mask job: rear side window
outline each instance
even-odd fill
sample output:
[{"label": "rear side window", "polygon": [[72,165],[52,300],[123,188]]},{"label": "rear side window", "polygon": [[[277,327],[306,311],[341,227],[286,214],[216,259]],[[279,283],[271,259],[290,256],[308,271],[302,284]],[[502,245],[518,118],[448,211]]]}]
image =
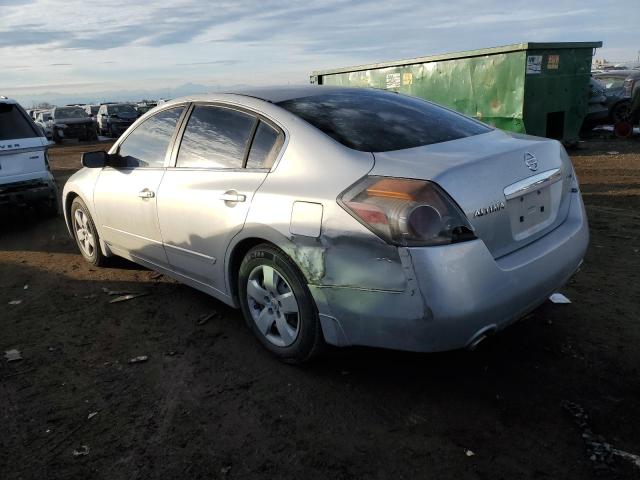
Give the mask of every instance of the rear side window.
[{"label": "rear side window", "polygon": [[288,100],[276,104],[300,117],[347,147],[362,151],[378,152],[398,150],[439,143],[485,133],[492,130],[487,126],[461,115],[420,99],[385,91],[363,89],[329,93]]},{"label": "rear side window", "polygon": [[245,154],[256,120],[253,116],[233,109],[215,106],[195,106],[187,124],[179,150],[176,167],[229,169],[242,168]]},{"label": "rear side window", "polygon": [[256,130],[255,136],[252,143],[250,152],[247,161],[246,168],[271,168],[276,158],[282,144],[282,136],[280,132],[265,123],[261,121]]},{"label": "rear side window", "polygon": [[16,105],[2,102],[0,102],[0,140],[10,140],[28,138],[32,138],[41,136],[34,128],[29,120],[20,110]]},{"label": "rear side window", "polygon": [[180,106],[162,111],[144,121],[130,134],[125,139],[118,150],[122,163],[121,167],[151,167],[160,168],[164,166],[165,155],[176,126],[184,107]]}]

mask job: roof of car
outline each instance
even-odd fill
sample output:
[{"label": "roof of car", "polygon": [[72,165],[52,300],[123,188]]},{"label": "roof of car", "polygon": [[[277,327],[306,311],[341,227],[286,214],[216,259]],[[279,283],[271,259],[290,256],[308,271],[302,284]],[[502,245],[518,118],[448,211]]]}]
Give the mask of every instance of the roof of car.
[{"label": "roof of car", "polygon": [[251,97],[275,103],[293,99],[340,91],[358,90],[356,88],[305,84],[307,85],[274,86],[268,87],[240,88],[240,89],[227,91],[226,93]]},{"label": "roof of car", "polygon": [[622,77],[635,76],[640,76],[640,70],[634,69],[629,69],[627,70],[607,70],[600,72],[594,74],[594,76],[618,76]]}]

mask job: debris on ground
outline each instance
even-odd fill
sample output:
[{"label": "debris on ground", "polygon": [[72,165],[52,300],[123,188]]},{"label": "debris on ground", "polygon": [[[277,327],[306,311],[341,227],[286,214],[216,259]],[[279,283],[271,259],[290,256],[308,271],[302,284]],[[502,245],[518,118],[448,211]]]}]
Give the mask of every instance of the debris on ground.
[{"label": "debris on ground", "polygon": [[213,318],[217,316],[219,312],[214,312],[207,314],[202,315],[198,320],[197,323],[199,325],[203,325]]},{"label": "debris on ground", "polygon": [[140,355],[142,356],[137,356],[133,358],[131,358],[128,362],[129,364],[140,363],[146,362],[148,360],[148,356],[144,355]]},{"label": "debris on ground", "polygon": [[163,274],[159,272],[155,272],[150,275],[151,280],[152,279],[158,279],[162,277],[163,275]]},{"label": "debris on ground", "polygon": [[105,287],[102,287],[102,291],[108,295],[113,296],[117,296],[137,293],[135,292],[129,291],[125,291],[111,290]]},{"label": "debris on ground", "polygon": [[97,410],[96,412],[92,412],[88,414],[87,418],[88,420],[92,418],[98,414]]},{"label": "debris on ground", "polygon": [[467,457],[471,457],[475,455],[476,454],[472,451],[468,449],[465,450],[465,454]]},{"label": "debris on ground", "polygon": [[584,408],[578,404],[568,401],[563,401],[563,409],[573,416],[574,422],[582,431],[582,436],[589,459],[593,462],[593,467],[598,473],[606,470],[615,471],[614,457],[616,456],[632,462],[636,468],[640,469],[640,456],[614,448],[603,436],[595,434],[591,428],[590,419]]},{"label": "debris on ground", "polygon": [[617,155],[621,152],[617,151],[607,151],[606,153],[609,155]]},{"label": "debris on ground", "polygon": [[10,362],[22,360],[23,358],[20,351],[16,349],[6,350],[4,356],[7,361]]},{"label": "debris on ground", "polygon": [[222,467],[220,471],[222,473],[220,474],[227,475],[229,473],[232,467],[230,465],[228,466]]},{"label": "debris on ground", "polygon": [[9,305],[18,305],[22,303],[22,300],[18,299],[19,300],[13,300],[8,302]]},{"label": "debris on ground", "polygon": [[89,447],[86,445],[81,445],[78,449],[74,449],[73,451],[73,455],[74,457],[85,456],[89,454]]},{"label": "debris on ground", "polygon": [[25,290],[29,289],[29,285],[27,284],[25,284],[23,288]]},{"label": "debris on ground", "polygon": [[119,296],[118,296],[110,301],[109,303],[117,303],[127,301],[136,298],[148,295],[148,293],[144,292],[141,292],[137,293],[131,293]]},{"label": "debris on ground", "polygon": [[571,302],[566,296],[560,293],[553,293],[549,298],[549,299],[552,303],[559,304],[570,304]]}]

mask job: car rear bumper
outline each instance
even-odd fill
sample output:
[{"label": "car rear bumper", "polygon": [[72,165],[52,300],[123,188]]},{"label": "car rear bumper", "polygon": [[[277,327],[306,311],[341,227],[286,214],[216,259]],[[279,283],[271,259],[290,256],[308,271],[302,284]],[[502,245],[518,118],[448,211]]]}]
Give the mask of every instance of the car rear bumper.
[{"label": "car rear bumper", "polygon": [[47,173],[36,178],[22,179],[16,179],[13,181],[5,183],[0,183],[0,206],[13,205],[33,205],[49,200],[57,201],[57,187],[53,177],[48,171]]},{"label": "car rear bumper", "polygon": [[410,267],[408,277],[408,287],[404,292],[378,291],[350,288],[309,286],[318,306],[325,337],[328,343],[339,345],[363,345],[424,352],[449,350],[468,347],[485,334],[499,330],[522,317],[542,303],[574,274],[581,263],[588,244],[588,227],[583,203],[579,193],[574,193],[572,197],[569,213],[563,224],[535,242],[496,260],[480,240],[439,247],[401,249]]}]

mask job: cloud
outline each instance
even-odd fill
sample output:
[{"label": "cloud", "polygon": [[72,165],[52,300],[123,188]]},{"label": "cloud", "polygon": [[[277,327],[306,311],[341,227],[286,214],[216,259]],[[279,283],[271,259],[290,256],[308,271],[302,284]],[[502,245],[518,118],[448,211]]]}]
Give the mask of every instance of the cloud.
[{"label": "cloud", "polygon": [[176,63],[173,65],[180,66],[188,66],[211,65],[235,65],[241,62],[238,60],[214,60],[212,61],[195,62],[189,63]]},{"label": "cloud", "polygon": [[6,30],[0,31],[0,48],[7,47],[18,47],[30,45],[44,45],[61,40],[69,35],[65,32],[43,28],[39,26],[25,25],[18,29]]},{"label": "cloud", "polygon": [[3,88],[19,87],[30,84],[101,83],[101,89],[166,88],[188,81],[212,85],[227,85],[238,83],[268,84],[307,81],[311,70],[384,61],[530,41],[575,41],[604,40],[605,48],[598,53],[616,60],[635,59],[637,46],[637,20],[640,16],[640,1],[619,9],[603,8],[600,0],[538,0],[534,6],[529,0],[458,0],[454,3],[431,0],[398,0],[383,2],[372,0],[325,0],[318,2],[303,0],[174,0],[168,5],[127,0],[111,0],[107,3],[86,2],[81,0],[0,0],[2,15],[0,31],[0,52]]}]

